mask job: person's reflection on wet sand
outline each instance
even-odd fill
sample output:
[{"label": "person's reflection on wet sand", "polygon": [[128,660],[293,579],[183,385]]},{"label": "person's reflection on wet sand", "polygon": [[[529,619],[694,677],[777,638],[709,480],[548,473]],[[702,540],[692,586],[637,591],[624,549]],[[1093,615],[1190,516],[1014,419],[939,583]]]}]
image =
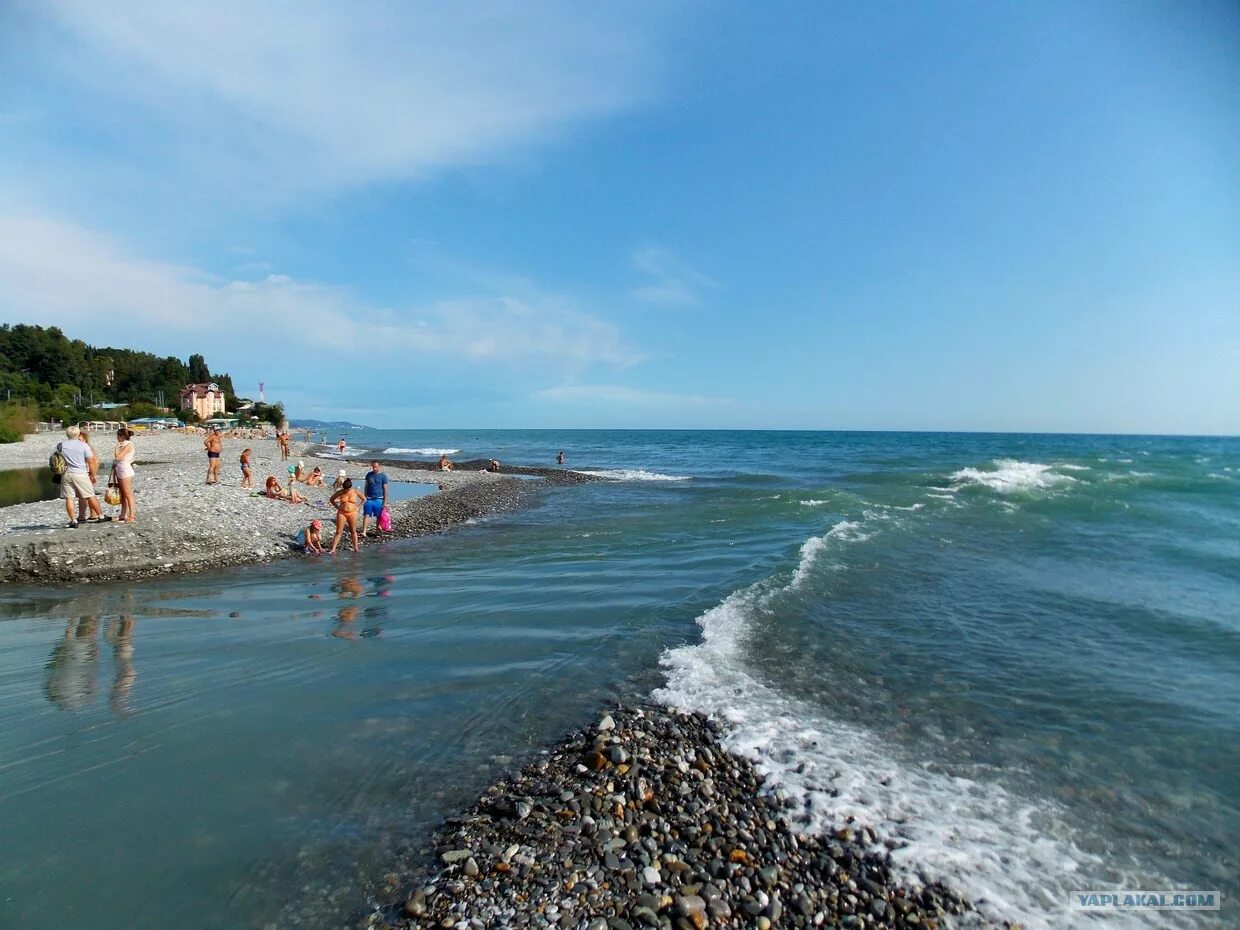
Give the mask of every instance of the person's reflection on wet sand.
[{"label": "person's reflection on wet sand", "polygon": [[62,710],[71,711],[80,709],[90,703],[97,691],[99,648],[97,639],[98,617],[90,616],[68,621],[64,635],[54,646],[47,664],[44,692],[48,700]]}]

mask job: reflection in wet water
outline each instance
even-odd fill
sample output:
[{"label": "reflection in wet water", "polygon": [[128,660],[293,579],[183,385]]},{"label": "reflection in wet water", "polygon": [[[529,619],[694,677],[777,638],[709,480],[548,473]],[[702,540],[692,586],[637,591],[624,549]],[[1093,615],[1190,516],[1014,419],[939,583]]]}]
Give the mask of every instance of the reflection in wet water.
[{"label": "reflection in wet water", "polygon": [[[382,630],[379,622],[387,615],[388,607],[384,604],[363,607],[358,604],[343,604],[337,610],[335,627],[331,633],[332,637],[347,639],[367,638],[378,636]],[[387,598],[396,579],[393,575],[386,575],[362,581],[357,575],[345,575],[331,588],[341,600],[356,600],[368,597]],[[355,624],[360,616],[366,618],[366,625],[358,631]]]},{"label": "reflection in wet water", "polygon": [[[100,615],[87,615],[67,620],[62,638],[54,644],[45,668],[44,694],[53,705],[65,711],[77,711],[93,703],[98,691],[99,669],[101,651],[99,639]],[[132,639],[134,626],[132,614],[107,618],[102,637],[110,647],[114,669],[108,705],[118,716],[130,715],[129,699],[136,677]]]}]

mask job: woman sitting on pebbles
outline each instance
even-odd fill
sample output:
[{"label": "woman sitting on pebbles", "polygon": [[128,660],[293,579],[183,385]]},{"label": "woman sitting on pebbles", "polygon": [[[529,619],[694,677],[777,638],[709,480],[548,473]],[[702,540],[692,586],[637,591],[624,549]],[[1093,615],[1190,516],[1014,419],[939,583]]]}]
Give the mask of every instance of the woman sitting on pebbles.
[{"label": "woman sitting on pebbles", "polygon": [[453,463],[448,458],[446,454],[440,456],[438,463],[438,466],[441,471],[447,471],[452,469]]},{"label": "woman sitting on pebbles", "polygon": [[310,487],[325,487],[325,482],[321,467],[317,466],[305,477],[305,483]]},{"label": "woman sitting on pebbles", "polygon": [[350,530],[353,552],[359,551],[360,545],[357,523],[358,514],[365,501],[364,496],[353,488],[351,479],[346,478],[341,489],[332,495],[329,502],[337,511],[334,539],[329,553],[335,555],[346,524]]},{"label": "woman sitting on pebbles", "polygon": [[287,491],[282,487],[274,476],[269,475],[265,483],[265,494],[268,498],[283,500],[296,504],[305,502],[304,500],[291,486]]},{"label": "woman sitting on pebbles", "polygon": [[120,505],[121,509],[119,521],[130,523],[135,521],[136,510],[133,493],[132,482],[135,473],[133,465],[135,449],[132,439],[133,433],[126,428],[117,429],[117,443],[114,450],[114,462],[112,471],[119,489],[121,500]]}]

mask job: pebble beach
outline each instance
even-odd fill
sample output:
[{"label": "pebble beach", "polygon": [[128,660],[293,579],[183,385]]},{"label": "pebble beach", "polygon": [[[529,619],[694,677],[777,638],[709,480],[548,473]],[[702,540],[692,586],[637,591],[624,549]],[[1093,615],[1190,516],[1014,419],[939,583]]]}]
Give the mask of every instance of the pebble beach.
[{"label": "pebble beach", "polygon": [[[327,504],[338,469],[344,468],[359,483],[369,463],[331,455],[324,446],[293,443],[291,459],[282,463],[275,439],[225,439],[220,483],[205,485],[206,461],[201,436],[171,431],[137,433],[135,494],[139,520],[131,525],[109,522],[68,528],[62,501],[54,500],[0,507],[0,582],[58,583],[80,579],[119,580],[193,571],[301,555],[292,545],[294,535],[313,519],[323,520],[325,543],[330,543],[335,511]],[[383,465],[391,482],[446,486],[425,497],[392,502],[393,531],[386,538],[419,536],[519,505],[530,483],[468,466],[446,472],[409,462]],[[268,474],[287,486],[287,466],[301,460],[308,471],[321,466],[327,487],[294,486],[307,503],[293,504],[257,495]],[[0,445],[0,469],[43,467],[61,434],[45,433],[29,436],[21,443]],[[97,490],[101,500],[110,463],[111,436],[93,438],[101,463]],[[253,490],[240,488],[239,455],[247,447],[252,449]],[[104,506],[105,512],[115,514],[118,508]],[[348,550],[347,537],[341,544],[341,552]]]},{"label": "pebble beach", "polygon": [[388,902],[371,917],[369,928],[438,928],[462,930],[514,927],[559,928],[566,930],[702,930],[706,928],[839,927],[872,928],[1013,927],[984,919],[967,900],[937,881],[902,884],[894,877],[888,843],[868,827],[845,821],[829,836],[799,832],[796,813],[778,793],[764,790],[763,777],[752,763],[728,752],[719,742],[719,725],[704,716],[647,704],[605,713],[596,725],[573,733],[519,773],[495,783],[466,813],[449,819],[424,852],[423,862],[404,877],[392,873],[383,892]]}]

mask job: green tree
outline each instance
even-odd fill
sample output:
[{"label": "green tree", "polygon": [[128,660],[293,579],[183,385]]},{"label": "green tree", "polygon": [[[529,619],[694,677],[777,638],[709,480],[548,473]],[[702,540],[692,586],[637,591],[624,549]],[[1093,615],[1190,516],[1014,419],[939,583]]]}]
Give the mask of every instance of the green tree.
[{"label": "green tree", "polygon": [[194,354],[189,356],[188,365],[188,372],[190,383],[209,383],[212,379],[205,358],[199,354]]}]

